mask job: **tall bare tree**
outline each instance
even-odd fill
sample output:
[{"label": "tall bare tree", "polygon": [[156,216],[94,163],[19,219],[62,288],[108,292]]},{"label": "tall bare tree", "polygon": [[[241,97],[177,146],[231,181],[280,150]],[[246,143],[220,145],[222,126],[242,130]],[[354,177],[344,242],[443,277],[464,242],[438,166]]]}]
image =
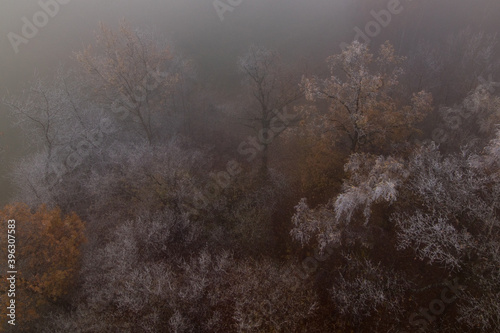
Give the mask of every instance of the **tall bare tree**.
[{"label": "tall bare tree", "polygon": [[[267,49],[263,47],[252,46],[245,55],[240,58],[238,64],[241,72],[245,73],[245,85],[252,100],[250,108],[246,113],[245,119],[246,125],[253,129],[257,134],[262,148],[262,154],[260,172],[263,175],[267,175],[268,169],[268,161],[269,147],[272,141],[282,133],[293,122],[285,122],[279,119],[277,114],[297,101],[304,95],[292,71],[287,70],[279,54],[275,51]],[[279,126],[275,125],[279,122]]]},{"label": "tall bare tree", "polygon": [[77,58],[91,76],[96,87],[94,93],[109,105],[112,112],[116,113],[118,117],[136,125],[134,129],[138,130],[151,145],[155,137],[155,124],[158,120],[157,114],[168,112],[166,101],[168,96],[172,94],[179,77],[175,72],[173,64],[174,57],[168,48],[146,34],[134,31],[124,22],[117,33],[102,24],[100,32],[97,36],[97,50],[90,46],[85,50],[76,54]]}]

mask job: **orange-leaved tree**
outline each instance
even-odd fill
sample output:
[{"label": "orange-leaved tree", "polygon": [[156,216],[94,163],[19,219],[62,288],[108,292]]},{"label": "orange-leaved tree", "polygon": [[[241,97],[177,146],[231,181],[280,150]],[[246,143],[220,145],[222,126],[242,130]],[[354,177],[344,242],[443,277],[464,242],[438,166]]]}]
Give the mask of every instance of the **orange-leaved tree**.
[{"label": "orange-leaved tree", "polygon": [[[0,212],[0,219],[3,229],[0,233],[1,251],[0,291],[1,317],[7,319],[7,305],[15,298],[16,327],[28,328],[28,323],[40,317],[42,311],[52,304],[57,304],[70,292],[79,269],[80,257],[80,247],[85,240],[84,231],[84,224],[76,214],[63,215],[59,208],[50,209],[43,205],[32,211],[26,204],[16,203],[5,207]],[[15,281],[15,296],[8,291],[13,289],[7,277],[11,276],[7,271],[17,271]],[[8,261],[8,253],[14,254],[15,258],[11,257],[16,262]],[[16,246],[8,248],[7,243]]]},{"label": "orange-leaved tree", "polygon": [[327,58],[331,76],[326,79],[312,78],[303,78],[303,84],[307,99],[311,101],[327,100],[329,104],[329,112],[306,112],[305,119],[310,118],[306,122],[313,132],[330,136],[331,143],[345,143],[351,153],[360,152],[382,151],[391,144],[407,140],[413,133],[418,132],[416,126],[432,109],[432,96],[423,90],[414,94],[410,98],[401,93],[399,79],[404,71],[401,65],[404,59],[397,55],[392,45],[388,42],[381,45],[378,55],[371,54],[368,45],[355,41],[341,53]]}]

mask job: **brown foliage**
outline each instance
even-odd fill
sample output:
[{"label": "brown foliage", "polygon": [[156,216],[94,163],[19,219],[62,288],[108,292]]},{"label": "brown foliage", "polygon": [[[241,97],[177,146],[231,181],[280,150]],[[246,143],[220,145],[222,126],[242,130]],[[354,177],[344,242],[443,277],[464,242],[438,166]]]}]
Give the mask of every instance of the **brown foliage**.
[{"label": "brown foliage", "polygon": [[[16,325],[22,325],[40,317],[42,311],[49,305],[57,302],[70,291],[79,268],[80,254],[80,245],[85,241],[84,230],[84,224],[75,213],[63,216],[59,208],[51,209],[43,205],[33,212],[26,204],[16,203],[5,207],[0,213],[0,218],[3,222],[14,218],[16,222],[15,234],[16,240],[16,260],[15,269],[17,270],[16,279]],[[5,273],[8,269],[2,269],[0,286],[1,292],[1,314],[2,318],[6,317],[7,292],[8,288]],[[4,232],[0,233],[2,244],[7,244],[7,227]],[[2,245],[2,263],[7,259],[7,247]]]}]

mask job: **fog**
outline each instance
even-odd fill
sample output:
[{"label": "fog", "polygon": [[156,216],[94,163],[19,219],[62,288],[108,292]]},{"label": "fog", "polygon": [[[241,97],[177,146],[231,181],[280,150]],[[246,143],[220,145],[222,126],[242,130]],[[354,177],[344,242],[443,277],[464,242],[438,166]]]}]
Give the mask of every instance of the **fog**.
[{"label": "fog", "polygon": [[[279,0],[275,1],[255,0],[245,0],[232,11],[225,11],[222,22],[212,1],[148,0],[139,1],[125,0],[73,0],[61,6],[57,14],[26,44],[19,44],[19,52],[15,53],[8,36],[9,31],[20,35],[24,16],[32,22],[33,15],[42,9],[36,1],[19,0],[0,2],[0,92],[18,93],[26,88],[35,71],[43,75],[50,75],[58,65],[71,63],[74,51],[80,50],[93,42],[99,21],[115,27],[124,18],[135,27],[152,33],[159,38],[168,41],[187,57],[194,59],[199,76],[205,84],[218,87],[229,92],[240,83],[236,67],[236,59],[252,44],[265,45],[278,50],[285,57],[293,61],[306,60],[310,69],[324,68],[324,59],[340,50],[339,45],[343,42],[350,42],[355,36],[354,27],[362,27],[373,19],[370,11],[384,9],[386,1],[350,0]],[[371,40],[374,45],[389,38],[400,53],[405,54],[421,39],[441,43],[451,34],[467,26],[473,27],[475,31],[498,32],[499,2],[494,0],[471,1],[463,0],[434,1],[403,1],[404,11],[393,18],[388,27],[384,27],[381,33]],[[5,107],[1,106],[0,121],[1,145],[5,151],[2,155],[2,173],[6,174],[12,161],[26,152],[29,148],[23,145],[21,135],[11,126]],[[12,190],[8,179],[2,178],[0,202],[6,203]]]},{"label": "fog", "polygon": [[[328,51],[334,50],[341,33],[335,28],[349,30],[349,17],[353,15],[353,9],[349,9],[343,4],[327,1],[317,1],[306,4],[302,1],[274,1],[271,5],[264,1],[247,1],[232,12],[226,12],[224,21],[220,20],[211,1],[148,0],[144,1],[122,0],[94,0],[88,1],[74,0],[65,5],[61,5],[60,11],[26,44],[21,44],[16,54],[7,36],[10,31],[20,35],[23,24],[22,17],[32,18],[41,8],[36,1],[1,1],[0,6],[0,85],[2,95],[7,91],[18,93],[27,88],[35,71],[43,75],[50,75],[58,65],[71,63],[73,53],[92,43],[100,21],[115,28],[123,18],[135,27],[149,31],[161,38],[169,41],[186,56],[195,59],[199,74],[208,84],[230,87],[238,80],[236,70],[236,58],[252,43],[269,45],[291,53],[290,57],[311,56],[315,59],[322,59],[328,55]],[[1,144],[5,151],[2,155],[2,173],[6,174],[14,158],[24,155],[29,148],[24,145],[18,129],[13,128],[6,114],[7,110],[1,105],[0,124]],[[8,179],[2,178],[0,202],[6,203],[12,190]],[[321,53],[314,52],[321,49]]]},{"label": "fog", "polygon": [[0,189],[0,277],[0,332],[14,324],[22,332],[410,332],[498,332],[500,275],[500,0],[1,0],[0,5]]}]

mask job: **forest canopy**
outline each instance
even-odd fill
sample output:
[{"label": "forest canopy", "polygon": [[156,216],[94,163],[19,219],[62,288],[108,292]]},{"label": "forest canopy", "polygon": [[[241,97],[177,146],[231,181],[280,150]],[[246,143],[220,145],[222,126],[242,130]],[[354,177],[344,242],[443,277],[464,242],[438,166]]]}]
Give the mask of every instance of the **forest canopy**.
[{"label": "forest canopy", "polygon": [[[447,37],[445,44],[426,39],[412,45],[404,56],[394,40],[370,42],[355,40],[332,53],[322,63],[309,63],[264,45],[250,44],[231,65],[241,85],[229,93],[200,79],[196,60],[185,55],[169,42],[123,21],[117,30],[101,23],[93,44],[74,53],[71,64],[62,66],[51,76],[36,73],[22,94],[6,94],[1,101],[33,150],[18,159],[9,176],[17,190],[9,205],[0,210],[1,221],[16,220],[17,281],[16,313],[19,332],[427,332],[498,332],[500,315],[500,93],[493,79],[499,72],[497,36],[469,27]],[[0,300],[4,319],[9,313],[7,269],[1,269]],[[8,332],[9,322],[1,321],[0,331]],[[9,235],[1,232],[1,242],[7,245]],[[8,247],[1,247],[2,259],[8,257]],[[240,5],[234,1],[224,18]]]}]

